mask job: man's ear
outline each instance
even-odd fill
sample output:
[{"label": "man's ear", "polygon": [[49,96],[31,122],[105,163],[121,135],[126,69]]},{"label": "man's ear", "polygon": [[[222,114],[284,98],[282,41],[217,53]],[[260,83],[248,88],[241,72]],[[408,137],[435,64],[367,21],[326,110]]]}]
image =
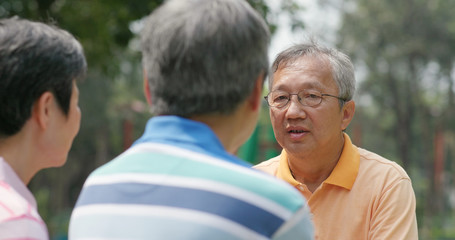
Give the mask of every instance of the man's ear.
[{"label": "man's ear", "polygon": [[149,87],[149,83],[145,69],[143,71],[144,81],[143,86],[144,94],[146,98],[148,104],[150,105],[152,104],[150,91]]},{"label": "man's ear", "polygon": [[354,116],[355,112],[355,102],[352,100],[344,103],[342,110],[342,115],[341,130],[345,130],[348,126],[352,120]]},{"label": "man's ear", "polygon": [[47,91],[42,94],[35,102],[33,106],[31,118],[36,121],[39,127],[44,130],[48,128],[51,118],[52,111],[56,110],[55,109],[54,95],[50,92]]},{"label": "man's ear", "polygon": [[260,108],[261,104],[262,95],[264,82],[263,80],[264,78],[264,74],[262,71],[259,76],[257,78],[251,95],[249,99],[250,104],[251,108],[253,111],[257,111]]}]

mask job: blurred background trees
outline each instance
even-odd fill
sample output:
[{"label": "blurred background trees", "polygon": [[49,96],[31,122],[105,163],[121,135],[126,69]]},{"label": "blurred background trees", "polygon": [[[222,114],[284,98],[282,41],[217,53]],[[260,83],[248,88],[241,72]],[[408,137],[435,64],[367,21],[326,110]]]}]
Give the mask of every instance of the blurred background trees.
[{"label": "blurred background trees", "polygon": [[[454,185],[455,169],[455,70],[454,66],[455,50],[455,1],[437,0],[368,1],[364,0],[322,0],[317,2],[327,11],[316,18],[330,19],[327,13],[337,12],[339,24],[334,37],[323,31],[318,39],[333,38],[328,42],[350,55],[355,63],[358,83],[356,115],[348,131],[356,145],[373,151],[401,164],[412,178],[417,198],[417,213],[421,239],[455,239],[455,189]],[[54,239],[65,239],[69,217],[83,183],[90,172],[120,153],[142,134],[143,128],[150,115],[143,96],[140,48],[137,35],[141,27],[141,20],[160,4],[163,0],[99,0],[95,1],[45,0],[0,0],[0,18],[17,15],[24,18],[46,22],[52,22],[72,33],[84,45],[89,67],[87,79],[79,83],[80,93],[80,105],[83,114],[80,133],[75,140],[66,165],[62,168],[43,170],[32,180],[30,187],[37,198],[41,213]],[[307,14],[298,0],[269,1],[265,0],[249,0],[251,4],[263,15],[273,32],[278,29],[279,14],[288,15],[290,29],[303,35],[308,34],[303,24],[303,16]],[[254,164],[278,154],[280,149],[275,142],[267,111],[265,103],[257,129],[250,139],[238,152],[240,157]]]},{"label": "blurred background trees", "polygon": [[342,13],[342,23],[338,33],[337,45],[352,57],[359,71],[363,72],[364,78],[360,80],[357,98],[357,113],[351,128],[359,136],[356,140],[357,144],[376,151],[401,164],[411,176],[418,199],[417,213],[422,239],[455,238],[455,219],[453,214],[454,200],[454,173],[453,159],[455,152],[454,138],[455,134],[455,101],[454,97],[455,87],[455,16],[453,12],[455,1],[433,0],[373,1],[361,0],[343,1],[339,6]]}]

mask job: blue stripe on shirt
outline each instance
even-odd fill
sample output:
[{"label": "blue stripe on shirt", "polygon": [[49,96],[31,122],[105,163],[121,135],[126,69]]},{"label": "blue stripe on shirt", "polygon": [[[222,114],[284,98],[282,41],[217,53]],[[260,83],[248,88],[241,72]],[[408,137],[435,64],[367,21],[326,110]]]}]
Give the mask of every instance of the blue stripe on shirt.
[{"label": "blue stripe on shirt", "polygon": [[117,184],[97,185],[92,185],[85,187],[77,203],[76,207],[92,204],[134,204],[157,205],[190,209],[217,215],[245,226],[265,236],[270,237],[282,224],[283,220],[275,215],[262,209],[248,203],[232,197],[221,194],[203,190],[153,184],[133,183],[115,183]]}]

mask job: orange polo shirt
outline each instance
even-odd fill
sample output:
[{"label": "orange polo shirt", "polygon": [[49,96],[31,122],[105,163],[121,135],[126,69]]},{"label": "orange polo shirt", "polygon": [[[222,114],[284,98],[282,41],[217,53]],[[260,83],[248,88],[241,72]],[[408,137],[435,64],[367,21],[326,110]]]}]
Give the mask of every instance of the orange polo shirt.
[{"label": "orange polo shirt", "polygon": [[360,148],[353,145],[348,135],[344,134],[345,142],[343,150],[339,160],[329,177],[312,193],[307,189],[306,185],[295,180],[292,176],[288,167],[287,154],[285,150],[278,156],[254,166],[254,168],[264,171],[286,181],[297,188],[307,200],[312,213],[316,232],[316,239],[321,240],[376,240],[380,239],[389,240],[411,240],[418,239],[418,232],[415,212],[416,204],[415,196],[410,179],[404,170],[399,165],[376,154]]}]

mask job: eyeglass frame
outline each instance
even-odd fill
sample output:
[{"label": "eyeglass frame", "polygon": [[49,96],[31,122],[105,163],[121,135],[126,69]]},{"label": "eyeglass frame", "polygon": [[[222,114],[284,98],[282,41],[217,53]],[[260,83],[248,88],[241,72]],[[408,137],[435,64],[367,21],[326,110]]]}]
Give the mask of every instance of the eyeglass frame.
[{"label": "eyeglass frame", "polygon": [[[283,108],[287,106],[291,100],[292,96],[295,95],[297,96],[297,99],[299,103],[303,106],[314,107],[316,107],[322,103],[322,101],[323,97],[327,96],[336,98],[340,101],[340,105],[343,105],[346,101],[347,103],[347,99],[329,94],[320,92],[316,90],[311,90],[305,89],[293,94],[285,91],[277,90],[272,91],[267,94],[264,98],[266,102],[269,107],[279,108]],[[290,96],[289,97],[286,103],[282,106],[276,106],[270,105],[269,101],[268,99],[270,94],[271,94],[278,91],[283,92],[288,94]],[[314,105],[310,105],[302,103],[302,98],[298,95],[302,92],[306,92],[304,91],[310,91],[315,93],[319,93],[321,95],[319,96],[320,100],[319,103],[318,103]]]}]

